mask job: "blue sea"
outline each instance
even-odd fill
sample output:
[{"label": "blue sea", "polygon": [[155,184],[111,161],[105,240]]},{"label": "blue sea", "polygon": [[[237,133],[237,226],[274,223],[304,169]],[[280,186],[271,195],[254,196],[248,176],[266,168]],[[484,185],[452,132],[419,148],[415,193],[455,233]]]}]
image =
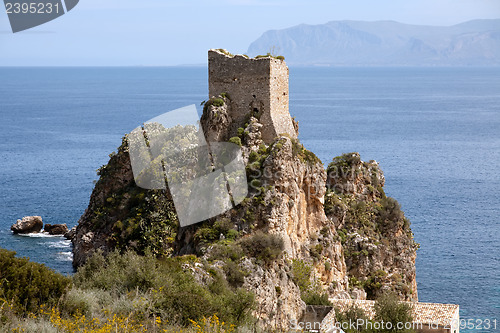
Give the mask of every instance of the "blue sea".
[{"label": "blue sea", "polygon": [[[398,200],[411,221],[416,241],[422,244],[416,261],[419,301],[460,304],[461,318],[497,320],[497,330],[500,330],[500,69],[473,68],[290,68],[290,111],[300,123],[300,140],[327,164],[333,157],[346,152],[359,151],[364,160],[377,159],[386,175],[386,192]],[[32,236],[13,236],[9,228],[17,219],[27,215],[41,215],[45,223],[65,223],[73,227],[87,206],[98,168],[108,162],[108,155],[120,145],[122,136],[146,120],[168,111],[207,99],[207,69],[202,67],[173,67],[169,68],[0,68],[0,246],[47,265],[65,274],[71,274],[71,244],[63,238],[44,235]]]}]

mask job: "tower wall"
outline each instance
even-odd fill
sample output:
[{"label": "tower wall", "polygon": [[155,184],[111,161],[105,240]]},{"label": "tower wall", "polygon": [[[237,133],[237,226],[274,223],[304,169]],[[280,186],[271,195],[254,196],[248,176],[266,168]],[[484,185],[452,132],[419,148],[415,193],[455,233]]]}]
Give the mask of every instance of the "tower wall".
[{"label": "tower wall", "polygon": [[262,138],[265,143],[270,143],[279,135],[285,133],[294,138],[298,137],[289,113],[288,82],[288,68],[284,61],[270,57],[251,59],[241,55],[232,56],[218,50],[210,50],[208,55],[209,61],[209,97],[213,97],[223,93],[228,93],[231,100],[231,116],[233,123],[233,131],[239,127],[243,127],[250,115],[257,117],[262,124]]}]

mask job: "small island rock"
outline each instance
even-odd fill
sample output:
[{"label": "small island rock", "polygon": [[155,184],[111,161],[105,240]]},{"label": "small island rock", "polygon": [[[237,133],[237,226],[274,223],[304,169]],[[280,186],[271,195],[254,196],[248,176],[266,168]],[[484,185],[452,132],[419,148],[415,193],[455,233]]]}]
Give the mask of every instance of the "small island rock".
[{"label": "small island rock", "polygon": [[68,234],[68,228],[66,224],[56,224],[50,225],[52,224],[46,224],[44,228],[44,231],[48,232],[51,235],[65,235],[67,232]]},{"label": "small island rock", "polygon": [[43,227],[42,217],[38,216],[25,216],[27,217],[23,217],[20,221],[19,218],[16,223],[11,226],[11,230],[16,234],[21,234],[36,233],[40,232]]}]

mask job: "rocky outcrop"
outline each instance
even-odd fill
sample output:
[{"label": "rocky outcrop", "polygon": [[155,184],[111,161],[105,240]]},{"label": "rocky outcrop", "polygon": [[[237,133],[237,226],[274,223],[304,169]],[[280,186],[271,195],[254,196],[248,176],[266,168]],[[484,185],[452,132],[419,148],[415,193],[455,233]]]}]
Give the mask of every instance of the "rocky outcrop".
[{"label": "rocky outcrop", "polygon": [[49,233],[51,235],[65,235],[67,232],[68,234],[68,228],[66,224],[53,224],[55,225],[49,224],[45,224],[44,229],[44,231]]},{"label": "rocky outcrop", "polygon": [[[228,282],[253,292],[257,304],[253,313],[260,326],[267,330],[287,330],[292,321],[298,321],[303,315],[307,304],[326,304],[330,298],[374,298],[387,289],[396,290],[403,299],[416,299],[415,261],[417,245],[413,240],[409,223],[395,200],[386,196],[383,189],[385,179],[376,162],[362,162],[357,153],[336,157],[326,170],[322,162],[293,136],[282,134],[273,139],[263,140],[262,131],[265,126],[262,114],[250,108],[247,114],[232,109],[236,105],[226,93],[206,101],[200,123],[208,142],[229,141],[240,146],[245,164],[248,183],[248,195],[241,203],[222,214],[197,224],[181,228],[169,189],[159,190],[140,189],[134,181],[126,136],[116,153],[111,154],[109,163],[99,170],[100,178],[92,193],[88,207],[80,219],[73,238],[74,267],[81,266],[94,251],[101,250],[105,255],[115,249],[130,249],[140,253],[150,252],[159,256],[195,255],[200,260],[188,268],[200,284],[210,279],[210,270],[215,269],[223,273]],[[235,123],[233,114],[239,114],[239,121]]]},{"label": "rocky outcrop", "polygon": [[416,279],[415,262],[418,245],[414,242],[408,219],[404,215],[398,202],[392,198],[386,196],[383,188],[385,181],[384,175],[375,161],[363,162],[357,152],[340,156],[334,159],[328,167],[327,191],[325,208],[328,217],[335,225],[341,240],[351,288],[360,288],[354,292],[356,298],[364,299],[365,295],[359,293],[359,289],[363,289],[369,299],[375,299],[385,291],[390,290],[397,292],[403,300],[418,301]]},{"label": "rocky outcrop", "polygon": [[76,226],[72,228],[64,234],[64,236],[66,239],[71,240],[75,237],[76,233]]},{"label": "rocky outcrop", "polygon": [[11,230],[12,230],[14,234],[20,234],[37,233],[41,231],[43,227],[42,217],[38,216],[25,216],[27,217],[23,217],[20,221],[19,218],[16,223],[11,226]]},{"label": "rocky outcrop", "polygon": [[289,266],[286,260],[280,260],[271,267],[267,267],[256,264],[249,259],[245,259],[240,265],[250,273],[245,279],[243,286],[245,289],[253,291],[255,295],[257,306],[254,314],[262,324],[261,326],[280,328],[288,327],[291,322],[299,320],[306,308],[306,304],[301,298],[301,291],[293,281],[289,273]]},{"label": "rocky outcrop", "polygon": [[84,264],[87,258],[99,249],[105,255],[115,249],[131,249],[143,254],[146,248],[153,253],[159,255],[170,255],[173,251],[173,245],[178,227],[177,218],[170,193],[166,190],[147,190],[140,188],[135,184],[130,162],[128,151],[127,137],[125,136],[117,152],[110,155],[110,159],[107,165],[102,167],[97,171],[100,177],[91,195],[88,207],[80,218],[72,241],[73,245],[73,266],[78,267]]},{"label": "rocky outcrop", "polygon": [[[337,237],[334,225],[326,216],[323,206],[327,177],[323,164],[315,155],[304,148],[298,140],[285,135],[277,137],[271,145],[265,145],[261,139],[261,125],[258,118],[251,116],[245,127],[238,130],[240,140],[247,169],[250,193],[243,203],[207,224],[212,227],[219,219],[224,219],[242,235],[250,235],[259,230],[279,236],[283,241],[286,260],[277,261],[272,267],[254,265],[246,271],[251,272],[245,280],[244,286],[255,294],[258,305],[254,315],[264,325],[282,329],[287,328],[291,320],[300,320],[306,305],[301,298],[301,291],[291,278],[292,261],[299,261],[312,269],[311,279],[315,282],[315,292],[333,296],[347,288],[348,282],[341,244]],[[207,227],[193,226],[179,230],[177,241],[178,253],[203,253],[206,239],[200,239]],[[220,110],[221,106],[209,106],[204,114],[202,124],[209,124],[216,121],[210,118],[218,114],[214,110]],[[203,129],[206,136],[212,137],[212,127],[208,127]],[[230,113],[232,106],[228,105],[223,109]],[[218,131],[225,132],[220,123]]]},{"label": "rocky outcrop", "polygon": [[[78,267],[84,264],[87,258],[95,251],[101,249],[105,255],[114,247],[110,239],[114,223],[109,218],[109,214],[106,208],[109,205],[108,198],[113,198],[130,186],[134,186],[130,160],[126,151],[126,144],[124,139],[122,146],[118,149],[118,153],[110,155],[110,159],[109,163],[98,171],[100,178],[95,187],[91,195],[89,205],[79,220],[73,240],[73,266]],[[127,206],[123,206],[122,210],[126,209]]]},{"label": "rocky outcrop", "polygon": [[223,96],[213,97],[204,103],[204,111],[200,120],[205,136],[207,142],[221,142],[229,140],[229,129],[232,122],[231,116],[228,112],[229,103],[229,98],[225,95]]}]

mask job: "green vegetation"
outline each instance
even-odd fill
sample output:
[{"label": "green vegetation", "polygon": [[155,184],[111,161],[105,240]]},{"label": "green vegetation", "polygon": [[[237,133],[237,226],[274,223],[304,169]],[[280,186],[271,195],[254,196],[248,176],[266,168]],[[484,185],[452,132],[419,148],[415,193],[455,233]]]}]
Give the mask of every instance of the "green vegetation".
[{"label": "green vegetation", "polygon": [[269,51],[267,54],[263,55],[258,55],[254,58],[256,59],[265,58],[273,58],[284,61],[285,59],[285,57],[281,55],[276,56],[272,55]]},{"label": "green vegetation", "polygon": [[186,256],[164,259],[157,259],[150,253],[142,256],[130,251],[123,253],[113,252],[105,258],[99,253],[94,254],[83,267],[79,269],[72,279],[52,271],[42,265],[32,263],[25,259],[15,258],[13,252],[0,249],[0,275],[3,281],[0,290],[0,331],[29,332],[116,332],[233,332],[235,325],[240,326],[254,322],[250,313],[254,303],[254,295],[236,286],[242,279],[241,273],[233,266],[228,267],[229,282],[217,271],[205,266],[210,275],[204,284],[197,281],[188,267],[201,264],[195,256]]},{"label": "green vegetation", "polygon": [[[120,179],[121,175],[117,174],[117,170],[122,170],[125,164],[129,164],[127,135],[125,136],[117,154],[112,155],[105,169],[101,174],[95,189],[95,193],[106,193],[107,197],[92,197],[86,214],[86,218],[92,231],[101,230],[105,228],[110,231],[108,241],[117,249],[121,251],[132,249],[138,253],[143,255],[147,250],[158,256],[166,256],[173,252],[173,245],[179,224],[172,199],[165,190],[147,190],[137,187],[135,182],[124,182],[128,179]],[[190,130],[174,129],[170,135],[178,137],[185,137],[193,134]],[[120,186],[116,186],[118,182]]]},{"label": "green vegetation", "polygon": [[342,326],[345,333],[355,333],[362,332],[366,331],[364,325],[350,325],[351,323],[355,323],[359,320],[365,322],[369,320],[369,319],[364,310],[358,307],[354,304],[353,304],[343,311],[342,312],[339,308],[335,308],[336,317],[336,321]]},{"label": "green vegetation", "polygon": [[271,149],[266,146],[265,144],[261,144],[258,151],[254,151],[250,152],[248,163],[246,167],[247,179],[249,179],[249,191],[253,194],[258,196],[265,194],[265,190],[266,189],[262,190],[262,183],[261,178],[263,174],[262,168],[266,159],[270,155]]},{"label": "green vegetation", "polygon": [[409,323],[413,322],[411,307],[410,305],[399,301],[396,294],[392,293],[386,293],[377,299],[374,306],[375,314],[375,320],[380,322],[391,323],[392,325],[392,329],[378,330],[378,332],[385,333],[411,333],[415,330],[402,328],[398,330],[397,325],[399,323]]},{"label": "green vegetation", "polygon": [[292,279],[297,286],[298,286],[301,291],[310,289],[311,284],[311,280],[312,266],[309,265],[302,260],[294,259],[292,262],[291,269],[292,275]]},{"label": "green vegetation", "polygon": [[301,297],[304,302],[308,305],[318,305],[331,306],[332,304],[329,299],[327,293],[323,293],[319,291],[307,291],[303,293],[301,293]]},{"label": "green vegetation", "polygon": [[298,286],[301,292],[301,297],[304,302],[308,305],[324,305],[331,306],[331,303],[328,298],[328,294],[322,291],[317,281],[313,279],[312,274],[313,270],[312,266],[301,260],[296,259],[291,261],[291,267],[292,279],[294,283]]},{"label": "green vegetation", "polygon": [[221,235],[226,239],[231,240],[235,240],[238,236],[238,232],[234,228],[234,226],[229,219],[220,219],[211,224],[208,222],[201,224],[197,229],[194,237],[196,245],[197,244],[207,245],[219,240]]},{"label": "green vegetation", "polygon": [[324,264],[325,270],[326,271],[328,272],[332,270],[332,267],[330,262],[326,261]]},{"label": "green vegetation", "polygon": [[353,167],[362,163],[360,157],[358,153],[347,153],[340,156],[333,158],[332,162],[328,165],[327,169],[327,173],[330,174],[333,172],[337,175],[344,177],[347,177],[348,175],[352,175],[353,171]]},{"label": "green vegetation", "polygon": [[[259,230],[247,236],[239,238],[239,233],[235,230],[228,220],[217,221],[211,226],[206,224],[198,229],[195,234],[195,244],[212,245],[212,249],[209,256],[210,260],[221,260],[225,262],[236,262],[245,256],[253,258],[260,264],[268,264],[280,258],[283,252],[284,246],[282,238],[278,235],[265,233]],[[223,239],[219,236],[224,235]]]},{"label": "green vegetation", "polygon": [[[361,265],[365,266],[365,270],[371,268],[366,263],[366,257],[370,261],[380,260],[380,252],[390,256],[396,256],[400,250],[395,248],[393,244],[398,243],[410,247],[419,247],[414,241],[409,220],[405,217],[400,205],[395,199],[386,196],[380,183],[381,173],[376,164],[362,162],[358,153],[350,153],[334,158],[327,168],[329,180],[329,187],[326,192],[324,208],[327,215],[334,218],[342,217],[342,225],[338,225],[337,232],[338,240],[342,243],[350,277],[350,286],[364,289],[369,299],[375,299],[380,293],[383,286],[388,286],[401,295],[409,296],[411,292],[408,281],[404,281],[398,274],[400,280],[395,281],[387,277],[387,273],[380,271],[372,271],[366,276],[352,275],[356,269],[350,270]],[[358,188],[353,188],[353,184],[357,184]],[[398,233],[397,240],[393,239]]]},{"label": "green vegetation", "polygon": [[[178,226],[178,219],[175,211],[173,202],[167,199],[162,190],[145,190],[134,186],[107,199],[103,206],[95,210],[94,219],[96,226],[102,225],[112,219],[112,233],[109,240],[114,243],[116,248],[120,250],[133,249],[138,253],[143,254],[149,251],[156,255],[163,256],[171,253],[173,244]],[[117,209],[117,205],[124,205],[126,209]]]},{"label": "green vegetation", "polygon": [[[336,322],[339,322],[345,333],[356,333],[361,332],[370,333],[374,332],[381,333],[414,333],[413,329],[403,328],[404,324],[413,322],[411,306],[406,303],[400,302],[395,293],[385,293],[378,298],[375,302],[374,309],[375,314],[374,318],[369,318],[367,314],[360,308],[353,304],[343,311],[338,308],[335,309],[336,315]],[[350,325],[350,323],[357,323],[359,319],[362,325]],[[376,321],[379,325],[374,325]],[[385,323],[385,325],[380,325],[381,323]],[[374,328],[379,327],[379,329]]]},{"label": "green vegetation", "polygon": [[206,113],[209,107],[211,106],[220,107],[224,105],[225,103],[224,98],[229,98],[228,95],[223,93],[225,95],[220,97],[217,97],[211,98],[203,104],[203,113]]},{"label": "green vegetation", "polygon": [[229,143],[230,142],[237,145],[241,147],[242,145],[241,138],[239,137],[232,137],[229,139]]},{"label": "green vegetation", "polygon": [[281,134],[281,137],[276,141],[274,143],[271,147],[271,153],[275,154],[281,150],[286,142],[284,137],[290,139],[292,144],[292,153],[294,157],[298,157],[302,162],[313,164],[317,163],[321,163],[321,160],[312,152],[308,150],[302,145],[298,139],[290,138],[289,134]]},{"label": "green vegetation", "polygon": [[308,150],[302,145],[298,139],[291,139],[292,143],[292,148],[293,156],[297,156],[303,162],[305,162],[313,164],[317,163],[321,163],[321,160],[312,152]]},{"label": "green vegetation", "polygon": [[191,256],[171,258],[163,260],[159,260],[150,255],[140,256],[132,252],[127,252],[122,255],[116,252],[104,258],[99,254],[94,255],[75,275],[74,279],[76,287],[86,290],[104,290],[117,297],[132,292],[148,296],[148,305],[143,307],[144,315],[148,316],[153,313],[162,314],[167,318],[182,325],[188,325],[190,320],[198,320],[216,314],[225,321],[235,324],[240,324],[247,319],[248,312],[253,303],[253,296],[244,290],[231,288],[223,278],[217,272],[213,271],[212,282],[205,286],[197,283],[192,274],[182,268],[183,264],[196,262],[196,258]]},{"label": "green vegetation", "polygon": [[15,312],[28,312],[36,311],[42,304],[49,305],[55,305],[59,299],[65,292],[70,283],[70,279],[53,271],[44,265],[32,262],[25,258],[16,258],[14,252],[3,249],[0,249],[0,306],[3,300],[7,300]]},{"label": "green vegetation", "polygon": [[378,223],[381,228],[394,229],[400,228],[409,229],[409,219],[405,218],[404,214],[401,210],[400,204],[394,199],[390,197],[385,197],[380,200],[380,205],[381,206],[377,207],[378,213]]},{"label": "green vegetation", "polygon": [[251,235],[241,239],[241,246],[243,250],[248,256],[253,257],[258,261],[268,264],[277,259],[281,257],[284,248],[284,244],[282,238],[277,235],[265,233],[258,231]]},{"label": "green vegetation", "polygon": [[310,250],[310,255],[315,259],[313,260],[317,260],[321,259],[323,250],[324,249],[322,244],[317,244],[313,246],[312,246]]},{"label": "green vegetation", "polygon": [[382,284],[385,280],[388,274],[383,270],[378,270],[376,271],[371,273],[363,283],[362,285],[363,289],[367,292],[367,297],[372,299],[375,297],[382,286]]},{"label": "green vegetation", "polygon": [[219,49],[216,50],[228,56],[233,57],[234,57],[234,55],[226,50],[224,49],[219,48]]}]

